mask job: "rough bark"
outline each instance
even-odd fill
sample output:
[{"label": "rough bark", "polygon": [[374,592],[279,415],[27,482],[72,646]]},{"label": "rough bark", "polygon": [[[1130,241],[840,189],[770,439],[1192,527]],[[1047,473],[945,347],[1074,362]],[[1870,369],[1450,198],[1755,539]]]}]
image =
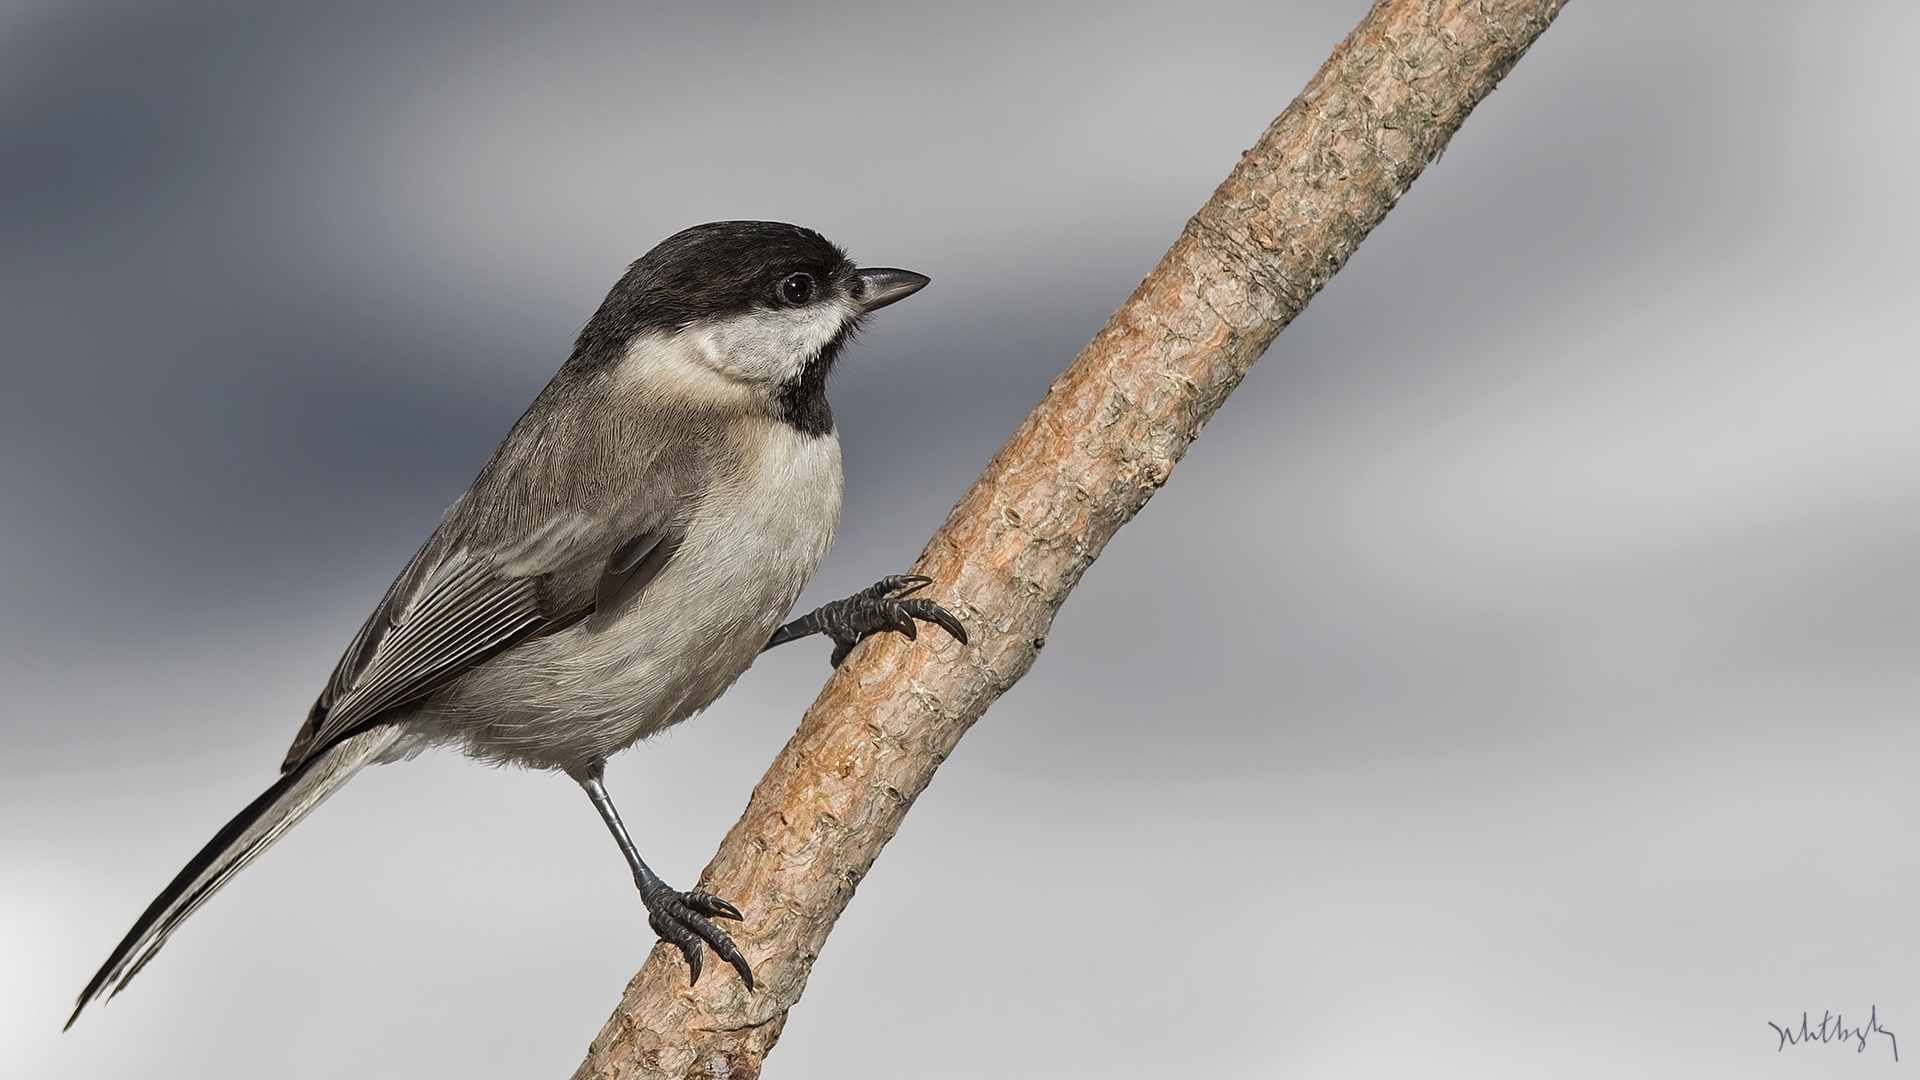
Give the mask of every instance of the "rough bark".
[{"label": "rough bark", "polygon": [[732,935],[753,964],[760,989],[750,992],[722,966],[690,989],[684,962],[671,946],[656,946],[591,1048],[575,1079],[647,1077],[755,1078],[835,921],[913,802],[964,733],[1035,661],[1056,611],[1113,534],[1162,486],[1199,431],[1273,339],[1331,277],[1559,11],[1564,0],[1380,0],[1197,213],[1164,258],[1047,393],[934,535],[912,572],[933,577],[935,597],[965,621],[974,643],[964,648],[933,632],[913,642],[888,634],[863,643],[829,681],[700,879],[700,887],[734,902],[747,916]]}]

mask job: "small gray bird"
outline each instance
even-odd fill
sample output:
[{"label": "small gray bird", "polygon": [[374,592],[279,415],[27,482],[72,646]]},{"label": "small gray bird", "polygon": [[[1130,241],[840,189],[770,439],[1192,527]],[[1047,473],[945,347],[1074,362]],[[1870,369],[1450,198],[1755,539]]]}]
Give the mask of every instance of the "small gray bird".
[{"label": "small gray bird", "polygon": [[629,267],[578,337],[571,354],[394,583],[349,646],[288,751],[281,779],[225,826],[149,906],[80,995],[68,1028],[92,999],[116,994],[219,887],[366,765],[405,759],[432,745],[450,744],[483,761],[565,771],[583,787],[630,864],[654,931],[681,949],[697,982],[705,942],[752,987],[751,966],[713,917],[742,918],[723,898],[671,889],[640,858],[601,782],[607,757],[700,711],[730,686],[765,648],[818,632],[835,640],[834,665],[863,637],[889,629],[914,638],[917,617],[966,642],[961,622],[917,592],[929,579],[900,575],[780,626],[832,541],[843,495],[839,440],[823,390],[834,362],[864,317],[927,285],[928,277],[899,269],[857,269],[838,248],[810,229],[770,222],[717,222],[690,228],[667,239]]}]

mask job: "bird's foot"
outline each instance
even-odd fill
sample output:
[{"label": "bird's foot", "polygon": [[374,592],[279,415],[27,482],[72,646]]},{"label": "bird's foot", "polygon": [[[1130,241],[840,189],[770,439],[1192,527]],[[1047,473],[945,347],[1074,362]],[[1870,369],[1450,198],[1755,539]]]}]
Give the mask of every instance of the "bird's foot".
[{"label": "bird's foot", "polygon": [[933,579],[919,575],[892,575],[849,597],[822,605],[811,613],[780,627],[768,642],[768,648],[815,633],[824,633],[836,643],[829,662],[837,668],[855,646],[867,637],[885,631],[899,632],[911,640],[917,637],[916,619],[936,624],[964,646],[969,639],[959,619],[930,599],[911,595],[928,586]]},{"label": "bird's foot", "polygon": [[642,898],[649,911],[649,924],[661,939],[679,948],[690,967],[690,985],[697,984],[703,965],[702,942],[736,970],[749,990],[755,986],[751,966],[727,933],[712,923],[711,918],[743,919],[742,913],[730,903],[703,891],[679,892],[656,880],[656,888],[642,891]]}]

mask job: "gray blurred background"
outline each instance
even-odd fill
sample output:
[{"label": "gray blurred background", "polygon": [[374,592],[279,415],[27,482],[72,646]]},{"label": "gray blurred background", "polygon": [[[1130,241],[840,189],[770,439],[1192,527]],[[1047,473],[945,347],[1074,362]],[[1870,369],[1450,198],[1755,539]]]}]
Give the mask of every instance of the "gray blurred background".
[{"label": "gray blurred background", "polygon": [[[1913,326],[1918,8],[1911,3],[1576,1],[1265,360],[1065,607],[1041,663],[962,743],[850,905],[767,1076],[1871,1076],[1895,1068],[1887,1044],[1779,1048],[1767,1022],[1876,1015],[1920,1056],[1918,801],[1920,338]],[[721,217],[769,217],[814,225],[865,262],[927,272],[935,285],[879,318],[833,387],[849,474],[841,538],[803,607],[903,569],[986,459],[1367,7],[1362,0],[1167,4],[274,3],[9,0],[0,11],[0,1002],[0,1073],[10,1077],[564,1077],[653,941],[621,860],[572,783],[438,755],[364,774],[197,915],[125,995],[58,1035],[73,997],[151,896],[228,817],[264,788],[339,648],[535,392],[624,264],[679,227]],[[691,883],[829,669],[818,640],[770,654],[708,715],[616,761],[610,784],[649,857],[672,882]]]}]

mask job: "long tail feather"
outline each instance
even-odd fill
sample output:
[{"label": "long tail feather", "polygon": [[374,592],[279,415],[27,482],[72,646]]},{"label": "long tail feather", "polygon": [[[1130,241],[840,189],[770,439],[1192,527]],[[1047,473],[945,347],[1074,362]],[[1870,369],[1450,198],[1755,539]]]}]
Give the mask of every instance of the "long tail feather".
[{"label": "long tail feather", "polygon": [[65,1027],[69,1029],[87,1005],[104,994],[110,1000],[155,956],[171,934],[227,881],[321,803],[398,737],[400,731],[389,724],[351,736],[309,759],[303,766],[282,778],[228,823],[184,868],[143,913],[76,1000],[76,1006]]}]

